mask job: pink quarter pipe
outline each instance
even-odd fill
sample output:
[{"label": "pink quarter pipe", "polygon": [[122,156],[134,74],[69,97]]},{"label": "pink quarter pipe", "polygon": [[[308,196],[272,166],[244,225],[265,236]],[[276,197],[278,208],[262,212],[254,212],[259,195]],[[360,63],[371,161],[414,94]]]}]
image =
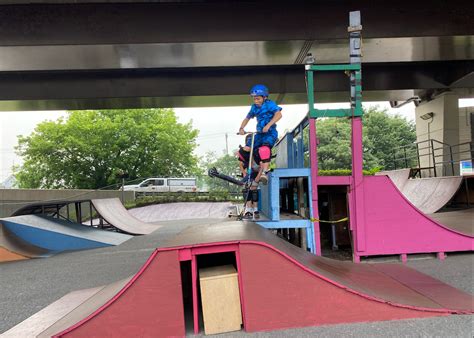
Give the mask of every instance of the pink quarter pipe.
[{"label": "pink quarter pipe", "polygon": [[418,209],[401,193],[387,176],[364,176],[361,186],[356,188],[362,190],[363,202],[366,207],[363,211],[364,221],[352,228],[354,236],[354,253],[356,257],[363,256],[419,253],[440,253],[458,251],[474,251],[474,239],[471,233],[462,231],[462,227],[455,227],[451,228],[432,219]]}]

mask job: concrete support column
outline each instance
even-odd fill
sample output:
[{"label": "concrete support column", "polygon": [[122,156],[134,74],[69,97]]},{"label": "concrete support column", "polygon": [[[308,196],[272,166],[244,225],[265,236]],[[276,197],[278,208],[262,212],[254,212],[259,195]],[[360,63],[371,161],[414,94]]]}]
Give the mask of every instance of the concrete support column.
[{"label": "concrete support column", "polygon": [[[436,97],[434,100],[420,104],[415,110],[416,120],[416,124],[417,142],[426,141],[430,139],[435,140],[433,143],[435,150],[434,152],[435,160],[430,152],[431,146],[430,142],[425,142],[419,145],[420,151],[420,167],[434,167],[434,160],[437,164],[437,176],[453,175],[452,168],[450,164],[451,156],[449,148],[435,141],[438,141],[452,146],[459,144],[460,136],[459,113],[458,102],[459,96],[455,93],[448,92]],[[435,175],[432,169],[429,174],[427,170],[421,172],[424,177]],[[454,174],[459,175],[459,164],[454,164]],[[453,155],[454,162],[460,159],[458,155]]]}]

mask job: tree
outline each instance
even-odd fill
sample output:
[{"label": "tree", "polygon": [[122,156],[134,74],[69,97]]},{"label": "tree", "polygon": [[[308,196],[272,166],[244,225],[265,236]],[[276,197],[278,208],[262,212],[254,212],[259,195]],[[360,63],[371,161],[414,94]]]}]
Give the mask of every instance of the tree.
[{"label": "tree", "polygon": [[[370,108],[364,116],[363,125],[364,123],[364,157],[369,157],[377,160],[376,164],[386,169],[393,169],[393,155],[397,148],[404,146],[408,146],[407,151],[407,156],[411,158],[416,157],[416,148],[413,146],[416,141],[416,131],[414,123],[406,120],[403,116],[397,115],[392,116],[388,114],[386,110],[380,110],[377,108]],[[409,166],[415,164],[413,161]]]},{"label": "tree", "polygon": [[[375,167],[382,167],[391,170],[393,153],[394,149],[401,146],[411,145],[416,139],[415,124],[398,115],[393,116],[388,114],[386,110],[381,110],[377,107],[368,109],[364,112],[363,121],[363,143],[364,169],[371,169]],[[323,170],[340,169],[351,169],[351,127],[349,119],[337,118],[317,119],[317,134],[319,142],[318,149],[319,168]],[[408,156],[413,156],[414,149],[409,148],[408,151]],[[305,144],[308,144],[306,130],[305,140]]]},{"label": "tree", "polygon": [[70,111],[66,119],[61,118],[56,121],[47,121],[39,124],[31,135],[24,137],[20,136],[16,152],[23,157],[24,164],[14,172],[20,187],[25,188],[80,188],[95,189],[116,183],[116,173],[120,171],[128,172],[130,179],[154,176],[163,177],[193,175],[197,170],[197,159],[192,153],[196,146],[197,130],[192,129],[191,123],[185,124],[179,123],[172,109],[128,109],[130,110]]}]

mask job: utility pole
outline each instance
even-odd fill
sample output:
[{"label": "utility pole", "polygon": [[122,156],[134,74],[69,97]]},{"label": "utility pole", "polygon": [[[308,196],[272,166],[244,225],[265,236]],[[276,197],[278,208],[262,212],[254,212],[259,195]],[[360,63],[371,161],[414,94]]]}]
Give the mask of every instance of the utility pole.
[{"label": "utility pole", "polygon": [[226,151],[226,155],[230,154],[229,153],[228,148],[228,133],[225,133],[225,137]]}]

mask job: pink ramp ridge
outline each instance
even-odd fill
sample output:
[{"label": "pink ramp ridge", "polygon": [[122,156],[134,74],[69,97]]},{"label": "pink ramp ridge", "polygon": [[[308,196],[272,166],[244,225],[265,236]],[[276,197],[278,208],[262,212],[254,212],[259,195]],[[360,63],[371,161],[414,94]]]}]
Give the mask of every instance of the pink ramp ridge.
[{"label": "pink ramp ridge", "polygon": [[[206,225],[183,233],[171,241],[177,246],[157,249],[131,282],[106,304],[85,319],[55,336],[89,337],[154,336],[184,336],[184,319],[180,273],[180,258],[186,260],[195,255],[228,251],[231,243],[237,257],[244,323],[244,329],[248,332],[306,326],[438,316],[454,313],[473,313],[473,305],[471,296],[406,267],[381,266],[380,271],[376,267],[345,262],[337,262],[315,256],[279,239],[256,225],[237,222]],[[199,241],[207,237],[209,241],[205,243]]]},{"label": "pink ramp ridge", "polygon": [[472,251],[474,247],[474,238],[470,235],[453,230],[429,218],[411,204],[399,191],[387,176],[366,176],[363,181],[364,203],[368,207],[361,211],[365,213],[365,222],[358,227],[357,237],[365,239],[365,247],[362,251],[355,242],[355,255],[360,256],[417,253],[465,251]]}]

